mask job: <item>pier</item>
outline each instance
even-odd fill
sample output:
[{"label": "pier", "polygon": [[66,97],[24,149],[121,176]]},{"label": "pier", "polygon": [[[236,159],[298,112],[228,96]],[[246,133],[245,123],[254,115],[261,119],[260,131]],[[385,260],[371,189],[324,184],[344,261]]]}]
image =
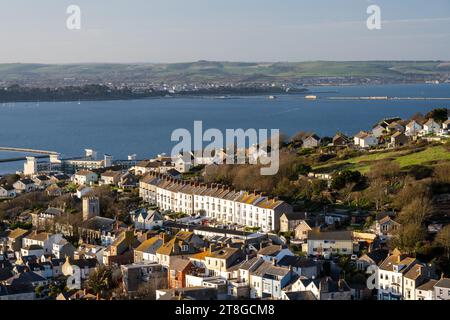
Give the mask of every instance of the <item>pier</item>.
[{"label": "pier", "polygon": [[0,151],[22,152],[37,154],[48,155],[59,155],[59,153],[54,151],[41,150],[35,149],[24,148],[6,147],[0,147]]},{"label": "pier", "polygon": [[450,101],[450,96],[449,98],[443,97],[393,97],[381,96],[359,97],[354,97],[348,96],[350,97],[329,97],[326,99],[333,100],[370,100],[374,101],[381,100],[411,100],[424,101],[435,100],[446,101]]},{"label": "pier", "polygon": [[[17,158],[12,158],[0,159],[0,163],[15,162],[21,161],[25,161],[26,159],[26,157],[15,157]],[[50,156],[46,155],[42,155],[40,156],[35,156],[35,158],[40,159],[47,158]]]}]

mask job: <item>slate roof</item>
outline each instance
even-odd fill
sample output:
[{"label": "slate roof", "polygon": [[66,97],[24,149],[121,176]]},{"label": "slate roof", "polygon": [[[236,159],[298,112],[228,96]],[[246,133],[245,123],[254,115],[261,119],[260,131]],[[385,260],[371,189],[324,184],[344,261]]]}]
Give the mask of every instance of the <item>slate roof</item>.
[{"label": "slate roof", "polygon": [[95,258],[89,258],[85,259],[69,259],[71,265],[75,265],[82,269],[84,268],[88,268],[91,269],[96,267],[98,263],[97,259]]},{"label": "slate roof", "polygon": [[26,237],[27,239],[31,239],[37,241],[44,241],[48,240],[48,239],[50,235],[49,233],[43,232],[38,233],[38,232],[35,231],[33,232],[27,236]]},{"label": "slate roof", "polygon": [[231,247],[224,247],[214,251],[210,254],[211,259],[212,258],[223,259],[227,259],[234,255],[236,253],[240,251],[240,249]]},{"label": "slate roof", "polygon": [[422,274],[424,266],[423,266],[419,264],[415,264],[409,271],[408,270],[404,276],[406,278],[413,280],[417,280]]},{"label": "slate roof", "polygon": [[352,232],[350,231],[330,231],[322,232],[314,230],[310,230],[309,232],[308,230],[308,240],[344,240],[351,241],[352,239]]},{"label": "slate roof", "polygon": [[350,291],[351,289],[347,283],[342,279],[336,281],[329,277],[325,277],[327,278],[322,278],[320,281],[320,285],[322,289],[323,292],[331,293],[335,292]]},{"label": "slate roof", "polygon": [[30,272],[25,272],[18,274],[17,274],[6,280],[6,283],[10,285],[16,285],[29,284],[33,282],[40,282],[45,281],[47,280],[35,272],[29,271]]},{"label": "slate roof", "polygon": [[191,261],[187,259],[176,257],[174,257],[170,259],[169,268],[170,270],[181,271],[185,270],[191,263]]},{"label": "slate roof", "polygon": [[438,281],[438,280],[431,279],[416,288],[417,290],[428,291],[433,290],[435,286]]},{"label": "slate roof", "polygon": [[276,263],[281,266],[290,266],[298,268],[305,268],[314,267],[317,265],[316,262],[311,259],[310,259],[303,257],[297,256],[293,256],[285,255],[280,261]]},{"label": "slate roof", "polygon": [[373,260],[377,265],[386,258],[388,254],[388,250],[384,249],[377,249],[379,250],[374,250],[366,254],[369,258]]},{"label": "slate roof", "polygon": [[271,256],[275,256],[284,248],[280,245],[270,245],[263,248],[262,248],[258,251],[258,255]]},{"label": "slate roof", "polygon": [[284,213],[284,214],[289,221],[298,220],[304,220],[306,215],[305,216],[305,212],[293,212],[291,213]]},{"label": "slate roof", "polygon": [[294,292],[287,292],[285,293],[289,300],[317,300],[317,299],[311,291],[296,291]]},{"label": "slate roof", "polygon": [[402,272],[413,263],[416,262],[416,258],[407,257],[401,260],[401,256],[397,255],[392,255],[390,256],[389,256],[384,260],[380,266],[380,269],[387,271],[393,271],[394,269],[394,265],[401,265],[405,266],[399,271]]},{"label": "slate roof", "polygon": [[89,170],[81,170],[79,171],[74,175],[81,176],[87,176],[95,173]]},{"label": "slate roof", "polygon": [[17,228],[13,230],[8,234],[8,238],[15,239],[19,237],[23,236],[30,232],[31,231],[19,228]]},{"label": "slate roof", "polygon": [[450,289],[450,278],[443,278],[439,280],[435,285],[435,287],[444,288]]},{"label": "slate roof", "polygon": [[[142,242],[135,250],[136,251],[148,253],[151,253],[150,248],[154,248],[153,253],[156,253],[156,251],[162,244],[162,239],[156,236]],[[159,242],[159,246],[157,243]],[[155,246],[156,243],[157,245]]]}]

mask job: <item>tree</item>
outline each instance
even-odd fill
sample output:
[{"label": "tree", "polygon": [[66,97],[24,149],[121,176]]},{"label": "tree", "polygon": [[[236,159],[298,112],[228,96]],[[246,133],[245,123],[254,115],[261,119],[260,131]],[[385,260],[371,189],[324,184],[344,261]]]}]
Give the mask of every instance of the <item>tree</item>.
[{"label": "tree", "polygon": [[35,292],[38,297],[42,297],[41,296],[45,288],[43,288],[45,287],[40,285],[35,288]]},{"label": "tree", "polygon": [[332,180],[331,185],[332,188],[338,190],[343,189],[347,184],[352,183],[356,184],[360,182],[362,178],[361,173],[358,171],[344,170],[340,172],[339,172],[333,176]]},{"label": "tree", "polygon": [[427,118],[431,118],[438,122],[442,122],[441,123],[447,120],[448,118],[448,109],[446,108],[436,108],[429,112],[426,116]]},{"label": "tree", "polygon": [[399,216],[400,223],[405,225],[411,223],[420,225],[424,223],[425,219],[429,217],[431,213],[432,203],[428,198],[422,197],[424,198],[417,198],[413,199],[410,203],[405,206],[400,213]]},{"label": "tree", "polygon": [[379,161],[374,164],[371,168],[370,172],[369,173],[369,177],[373,179],[377,179],[378,178],[383,179],[391,183],[395,182],[400,175],[401,170],[399,164],[395,162],[388,160],[382,160],[384,161]]},{"label": "tree", "polygon": [[418,245],[423,241],[426,233],[422,225],[418,224],[413,223],[407,224],[401,227],[397,233],[392,240],[391,247],[397,247],[402,250],[402,252],[413,254],[416,250]]},{"label": "tree", "polygon": [[117,281],[113,277],[113,270],[109,267],[104,266],[100,266],[100,267],[90,274],[87,283],[87,287],[95,294],[99,294],[103,295],[107,294],[117,286]]},{"label": "tree", "polygon": [[377,211],[382,209],[381,208],[389,201],[387,182],[382,179],[375,179],[377,180],[372,180],[369,186],[369,188],[364,191],[364,194],[371,203],[375,204],[375,208]]},{"label": "tree", "polygon": [[437,164],[434,170],[434,175],[435,179],[439,182],[445,183],[449,183],[450,185],[450,163],[446,162],[446,163]]},{"label": "tree", "polygon": [[443,227],[438,233],[435,239],[436,244],[444,248],[447,255],[447,258],[450,259],[450,225],[446,225],[448,226]]},{"label": "tree", "polygon": [[407,177],[404,181],[403,186],[400,190],[396,195],[393,201],[394,206],[399,209],[401,209],[408,204],[410,204],[414,199],[419,198],[429,197],[430,190],[429,185],[429,181],[417,181],[410,177]]}]

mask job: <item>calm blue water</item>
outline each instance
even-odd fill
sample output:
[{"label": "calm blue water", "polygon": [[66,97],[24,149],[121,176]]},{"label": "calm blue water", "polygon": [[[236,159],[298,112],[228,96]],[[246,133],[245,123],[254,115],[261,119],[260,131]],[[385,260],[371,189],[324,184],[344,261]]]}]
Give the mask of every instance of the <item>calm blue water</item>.
[{"label": "calm blue water", "polygon": [[[450,107],[450,101],[345,101],[327,100],[326,97],[349,96],[446,97],[450,97],[450,84],[434,85],[394,85],[309,88],[315,92],[338,91],[337,93],[317,94],[320,99],[313,101],[306,101],[302,95],[284,95],[275,100],[268,100],[266,96],[247,97],[232,99],[194,98],[173,98],[124,101],[66,102],[19,103],[11,104],[0,104],[0,146],[24,147],[58,151],[64,157],[81,155],[85,148],[94,148],[99,154],[110,153],[117,159],[125,159],[128,154],[136,153],[139,159],[150,157],[162,152],[168,153],[175,144],[170,141],[171,132],[177,128],[186,128],[192,130],[194,120],[203,120],[203,128],[218,128],[222,130],[229,128],[277,128],[290,136],[301,130],[315,131],[319,135],[332,135],[338,130],[352,135],[362,129],[369,129],[377,120],[391,116],[409,117],[417,112],[425,113],[436,107]],[[22,162],[6,164],[0,163],[0,173],[22,168]],[[13,157],[14,153],[0,153],[0,158]]]}]

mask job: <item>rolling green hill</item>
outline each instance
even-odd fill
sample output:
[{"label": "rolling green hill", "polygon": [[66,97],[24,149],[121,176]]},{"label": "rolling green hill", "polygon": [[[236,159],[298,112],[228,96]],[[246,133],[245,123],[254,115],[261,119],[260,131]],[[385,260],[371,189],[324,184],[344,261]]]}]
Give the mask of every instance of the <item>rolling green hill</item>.
[{"label": "rolling green hill", "polygon": [[91,82],[108,81],[205,81],[210,80],[227,81],[294,80],[309,77],[378,77],[389,79],[406,79],[419,76],[437,76],[450,73],[450,63],[439,61],[354,61],[342,62],[322,61],[300,62],[278,62],[274,63],[256,62],[230,62],[198,61],[187,63],[157,64],[146,63],[138,64],[107,64],[103,63],[81,64],[0,64],[0,80],[11,82],[32,82],[41,80],[45,81],[75,79]]}]

